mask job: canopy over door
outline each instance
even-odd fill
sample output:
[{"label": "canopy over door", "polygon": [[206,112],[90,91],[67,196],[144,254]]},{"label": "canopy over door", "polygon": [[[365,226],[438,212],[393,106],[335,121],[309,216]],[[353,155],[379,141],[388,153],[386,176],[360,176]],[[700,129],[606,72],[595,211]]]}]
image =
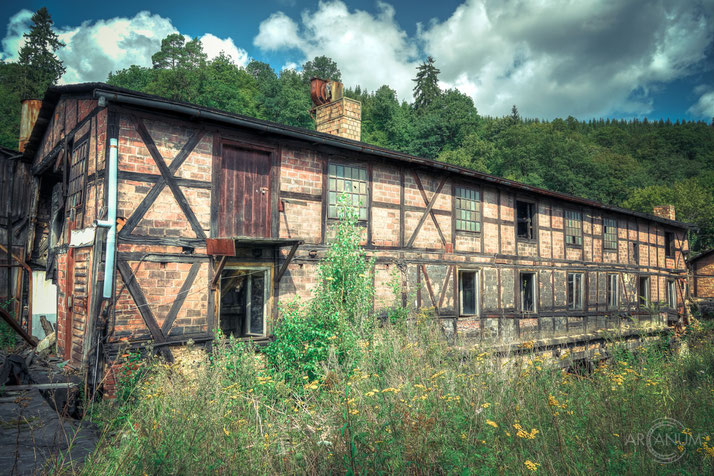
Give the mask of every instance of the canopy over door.
[{"label": "canopy over door", "polygon": [[224,144],[222,150],[221,169],[219,183],[219,199],[218,237],[234,237],[238,236],[257,237],[270,237],[270,198],[269,181],[271,158],[271,154],[266,151],[239,148],[235,146]]}]

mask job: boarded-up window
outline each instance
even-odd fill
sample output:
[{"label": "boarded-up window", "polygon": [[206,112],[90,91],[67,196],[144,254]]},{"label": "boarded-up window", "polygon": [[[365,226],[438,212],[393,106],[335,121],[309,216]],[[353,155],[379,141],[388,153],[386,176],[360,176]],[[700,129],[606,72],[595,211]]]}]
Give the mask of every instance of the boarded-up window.
[{"label": "boarded-up window", "polygon": [[603,219],[604,249],[617,249],[617,224],[616,220],[608,218]]},{"label": "boarded-up window", "polygon": [[584,281],[584,277],[583,273],[568,273],[567,278],[567,292],[568,308],[571,310],[583,310]]},{"label": "boarded-up window", "polygon": [[582,224],[581,213],[577,211],[567,210],[565,212],[565,232],[566,244],[582,245]]},{"label": "boarded-up window", "polygon": [[329,164],[328,169],[328,218],[338,218],[337,210],[338,200],[340,196],[345,195],[347,200],[347,204],[352,206],[358,210],[358,216],[359,220],[367,220],[368,189],[367,170],[363,167],[338,164]]},{"label": "boarded-up window", "polygon": [[480,191],[475,189],[462,187],[456,187],[455,193],[456,221],[456,231],[463,231],[480,232],[481,228]]},{"label": "boarded-up window", "polygon": [[72,153],[68,186],[68,209],[78,208],[82,205],[84,186],[85,185],[88,159],[89,144],[89,140],[85,140],[75,146]]}]

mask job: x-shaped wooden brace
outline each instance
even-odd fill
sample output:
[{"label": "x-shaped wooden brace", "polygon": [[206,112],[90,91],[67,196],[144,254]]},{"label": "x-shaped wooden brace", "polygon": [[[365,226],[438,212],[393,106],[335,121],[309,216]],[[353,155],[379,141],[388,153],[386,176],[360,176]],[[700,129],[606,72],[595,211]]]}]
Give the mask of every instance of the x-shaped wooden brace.
[{"label": "x-shaped wooden brace", "polygon": [[[129,293],[137,307],[155,343],[161,344],[166,342],[166,337],[172,326],[188,294],[199,271],[201,264],[200,262],[194,262],[191,267],[188,274],[161,327],[159,327],[158,323],[144,294],[127,262],[120,259],[117,263],[117,267]],[[160,350],[169,363],[173,361],[173,356],[169,348],[164,346]]]},{"label": "x-shaped wooden brace", "polygon": [[429,215],[431,216],[443,245],[446,246],[446,241],[435,215],[432,209],[447,180],[448,175],[444,175],[436,190],[432,196],[431,200],[428,200],[422,183],[416,171],[413,172],[415,181],[419,189],[423,199],[427,207],[408,242],[406,246],[408,248],[412,247],[415,240],[420,230]]},{"label": "x-shaped wooden brace", "polygon": [[443,304],[451,275],[454,270],[454,266],[449,266],[448,270],[443,283],[438,303],[437,303],[431,282],[431,281],[426,270],[426,267],[423,263],[420,267],[421,267],[421,271],[424,277],[431,302],[436,311],[437,315],[440,315],[440,310]]},{"label": "x-shaped wooden brace", "polygon": [[139,223],[166,185],[168,185],[176,200],[199,239],[205,239],[206,235],[191,208],[185,196],[176,181],[174,174],[185,161],[204,135],[204,131],[198,130],[194,131],[182,149],[175,157],[168,167],[142,120],[134,116],[131,116],[136,129],[146,146],[161,173],[161,176],[127,221],[119,233],[119,237],[129,235]]}]

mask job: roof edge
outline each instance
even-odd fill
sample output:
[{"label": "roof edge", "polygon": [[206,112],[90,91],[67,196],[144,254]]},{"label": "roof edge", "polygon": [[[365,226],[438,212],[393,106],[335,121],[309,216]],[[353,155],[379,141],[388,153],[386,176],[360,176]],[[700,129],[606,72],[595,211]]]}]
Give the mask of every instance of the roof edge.
[{"label": "roof edge", "polygon": [[540,188],[466,168],[430,159],[423,158],[357,141],[311,130],[294,127],[179,101],[169,99],[102,83],[79,83],[70,85],[52,86],[47,90],[38,119],[25,150],[25,157],[32,159],[49,123],[56,105],[63,95],[70,94],[90,93],[95,97],[103,96],[111,101],[132,103],[157,109],[170,110],[195,118],[227,123],[313,142],[317,142],[336,147],[424,166],[471,177],[487,182],[590,207],[597,208],[661,223],[681,229],[696,229],[695,225],[689,223],[671,220],[648,213],[639,212],[572,195]]}]

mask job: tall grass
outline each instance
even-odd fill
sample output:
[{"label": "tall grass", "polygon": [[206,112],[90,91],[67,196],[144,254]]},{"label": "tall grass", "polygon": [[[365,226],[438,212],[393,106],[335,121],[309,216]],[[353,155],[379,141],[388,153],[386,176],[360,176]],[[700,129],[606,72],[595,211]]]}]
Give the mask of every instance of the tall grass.
[{"label": "tall grass", "polygon": [[[189,375],[159,361],[147,363],[145,376],[124,404],[113,406],[102,444],[83,467],[84,474],[312,473],[504,474],[540,472],[554,474],[675,472],[679,474],[711,474],[714,467],[706,438],[713,433],[714,353],[710,345],[698,345],[685,354],[663,354],[659,345],[648,345],[635,355],[622,349],[620,357],[600,366],[591,376],[579,377],[565,373],[544,361],[518,358],[505,362],[492,358],[479,346],[466,350],[446,346],[439,330],[426,321],[413,324],[388,325],[375,331],[373,342],[361,341],[364,351],[356,367],[345,367],[332,358],[325,363],[325,378],[317,381],[306,378],[300,387],[286,383],[253,349],[228,340],[213,348],[211,362]],[[636,444],[638,434],[647,432],[653,421],[664,416],[677,419],[702,439],[700,445],[685,447],[682,459],[662,467],[642,444]]]}]

